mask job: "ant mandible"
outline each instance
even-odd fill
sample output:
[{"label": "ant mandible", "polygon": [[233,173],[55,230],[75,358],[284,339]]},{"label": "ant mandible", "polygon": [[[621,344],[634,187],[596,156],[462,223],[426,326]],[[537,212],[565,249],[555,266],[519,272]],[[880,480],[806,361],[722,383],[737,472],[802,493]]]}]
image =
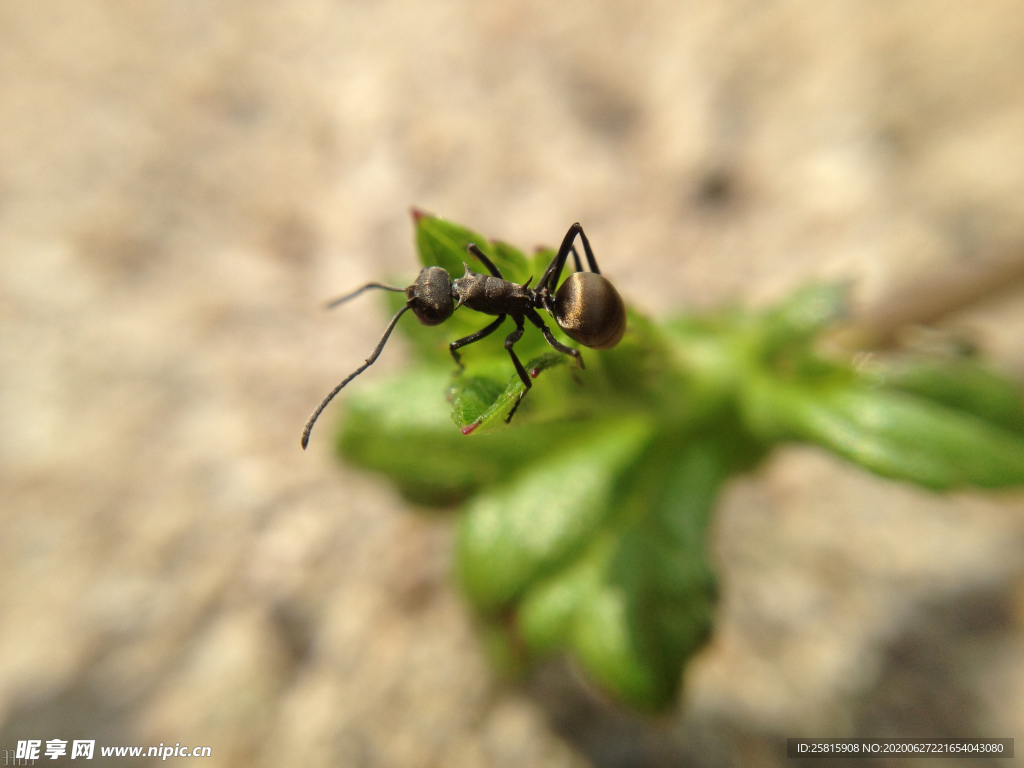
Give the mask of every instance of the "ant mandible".
[{"label": "ant mandible", "polygon": [[[490,275],[472,272],[466,263],[464,276],[453,280],[444,268],[437,266],[423,268],[413,285],[404,289],[379,283],[370,283],[327,304],[327,308],[335,307],[372,288],[406,293],[407,303],[391,320],[378,344],[365,362],[331,391],[313,411],[302,432],[301,445],[305,450],[314,423],[328,403],[351,381],[375,362],[401,316],[410,308],[422,324],[432,326],[444,323],[460,305],[497,318],[479,331],[449,343],[449,351],[460,369],[464,368],[458,350],[491,335],[510,315],[517,326],[506,338],[504,345],[525,388],[504,421],[509,422],[532,384],[530,377],[513,350],[514,345],[524,334],[524,320],[528,320],[540,330],[549,344],[557,351],[572,356],[581,369],[585,367],[580,351],[559,343],[536,310],[545,309],[568,336],[586,347],[599,350],[614,347],[623,336],[626,325],[625,305],[614,286],[601,275],[589,242],[580,224],[575,222],[567,232],[558,251],[534,289],[529,288],[532,277],[521,285],[504,279],[495,264],[472,242],[466,248],[486,267]],[[571,252],[576,270],[558,287],[563,267]],[[574,242],[578,234],[591,272],[584,272]]]}]

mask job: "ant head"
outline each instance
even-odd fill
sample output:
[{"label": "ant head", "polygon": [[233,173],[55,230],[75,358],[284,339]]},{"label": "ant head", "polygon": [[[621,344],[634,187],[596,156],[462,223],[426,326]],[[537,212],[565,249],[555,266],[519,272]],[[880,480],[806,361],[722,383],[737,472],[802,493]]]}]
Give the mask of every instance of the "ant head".
[{"label": "ant head", "polygon": [[553,314],[558,325],[568,336],[587,347],[595,349],[607,349],[615,346],[623,336],[626,326],[626,313],[624,303],[614,286],[600,274],[592,272],[574,272],[564,281],[555,294]]},{"label": "ant head", "polygon": [[435,266],[423,268],[415,283],[406,289],[407,303],[422,324],[430,326],[441,324],[454,313],[454,303],[451,279],[447,271],[440,267]]}]

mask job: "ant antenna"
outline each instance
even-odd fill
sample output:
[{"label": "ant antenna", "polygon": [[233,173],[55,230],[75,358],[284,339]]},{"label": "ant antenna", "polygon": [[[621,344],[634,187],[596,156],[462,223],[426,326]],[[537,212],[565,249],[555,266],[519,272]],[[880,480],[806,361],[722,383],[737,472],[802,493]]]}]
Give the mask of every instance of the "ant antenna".
[{"label": "ant antenna", "polygon": [[327,302],[324,307],[326,309],[331,309],[356,297],[366,290],[376,288],[396,292],[403,292],[407,289],[387,285],[379,283],[369,283],[350,293]]},{"label": "ant antenna", "polygon": [[[411,307],[407,304],[394,315],[377,345],[371,354],[362,365],[335,387],[320,403],[313,412],[307,421],[302,432],[301,443],[302,449],[306,449],[312,427],[323,410],[336,395],[351,381],[376,361],[401,316]],[[403,290],[377,284],[371,284],[359,289],[354,293],[336,300],[330,306],[346,301],[367,288],[379,287],[391,290]]]}]

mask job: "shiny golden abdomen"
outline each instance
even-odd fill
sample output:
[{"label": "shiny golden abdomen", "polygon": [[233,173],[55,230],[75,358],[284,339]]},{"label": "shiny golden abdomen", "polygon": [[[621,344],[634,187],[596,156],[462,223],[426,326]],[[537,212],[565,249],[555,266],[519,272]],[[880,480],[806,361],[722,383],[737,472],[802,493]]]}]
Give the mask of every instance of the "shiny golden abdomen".
[{"label": "shiny golden abdomen", "polygon": [[560,328],[571,338],[587,347],[595,349],[607,349],[615,346],[623,336],[626,326],[626,314],[623,301],[613,285],[600,274],[588,272],[577,272],[570,275],[558,289],[555,295],[555,318]]}]

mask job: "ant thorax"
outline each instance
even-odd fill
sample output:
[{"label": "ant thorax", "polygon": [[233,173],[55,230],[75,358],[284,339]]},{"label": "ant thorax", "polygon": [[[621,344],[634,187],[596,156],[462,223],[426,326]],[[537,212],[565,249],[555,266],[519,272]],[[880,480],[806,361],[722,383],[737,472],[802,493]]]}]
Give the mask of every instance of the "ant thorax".
[{"label": "ant thorax", "polygon": [[509,314],[515,316],[525,315],[534,305],[535,295],[531,289],[500,278],[473,272],[467,266],[463,276],[454,280],[452,284],[452,293],[457,302],[457,306],[463,306],[490,315],[498,315]]}]

